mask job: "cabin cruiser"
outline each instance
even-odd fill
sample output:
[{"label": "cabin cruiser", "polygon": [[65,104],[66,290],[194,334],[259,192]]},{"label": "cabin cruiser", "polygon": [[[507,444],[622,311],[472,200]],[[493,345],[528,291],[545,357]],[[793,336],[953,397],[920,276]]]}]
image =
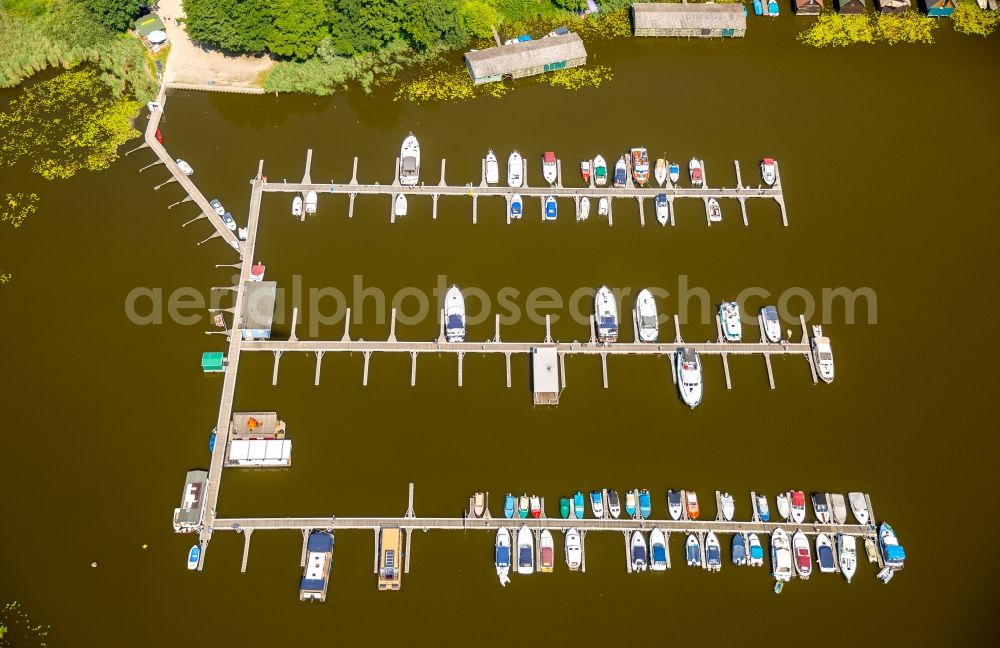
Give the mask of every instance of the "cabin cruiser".
[{"label": "cabin cruiser", "polygon": [[816,540],[817,563],[821,573],[832,573],[835,571],[834,564],[833,544],[827,535],[823,533],[818,533]]},{"label": "cabin cruiser", "polygon": [[700,515],[700,509],[696,492],[689,490],[685,492],[685,506],[688,518],[696,521]]},{"label": "cabin cruiser", "polygon": [[594,182],[595,186],[606,186],[608,179],[608,171],[606,161],[601,155],[597,155],[594,159],[594,168],[593,172]]},{"label": "cabin cruiser", "polygon": [[696,158],[692,158],[689,162],[689,177],[691,182],[694,187],[702,187],[704,183],[704,179],[702,162]]},{"label": "cabin cruiser", "polygon": [[764,158],[761,163],[761,168],[762,178],[765,184],[770,187],[774,185],[776,178],[775,160],[771,158]]},{"label": "cabin cruiser", "polygon": [[307,215],[316,213],[317,209],[318,199],[317,193],[314,191],[308,191],[305,195],[305,212]]},{"label": "cabin cruiser", "polygon": [[608,498],[608,511],[612,518],[617,519],[619,518],[621,510],[619,497],[617,491],[610,490],[607,492]]},{"label": "cabin cruiser", "polygon": [[756,567],[763,565],[764,555],[762,545],[756,533],[750,533],[748,539],[748,543],[749,547],[748,552],[748,565]]},{"label": "cabin cruiser", "polygon": [[650,567],[652,571],[665,571],[667,568],[667,552],[665,536],[663,532],[658,528],[654,528],[650,533],[649,546],[650,544]]},{"label": "cabin cruiser", "polygon": [[790,493],[791,515],[792,519],[796,524],[800,524],[804,521],[806,510],[805,495],[803,491],[793,491]]},{"label": "cabin cruiser", "polygon": [[502,586],[506,586],[509,581],[509,573],[511,553],[511,538],[510,533],[506,528],[500,527],[497,532],[495,542],[495,566],[498,577]]},{"label": "cabin cruiser", "polygon": [[647,546],[645,538],[640,530],[636,530],[632,532],[631,541],[631,549],[630,553],[631,563],[631,568],[633,572],[640,571],[645,571],[647,568]]},{"label": "cabin cruiser", "polygon": [[647,184],[649,177],[649,163],[647,151],[644,147],[636,147],[631,149],[630,153],[632,165],[632,174],[636,185],[641,186]]},{"label": "cabin cruiser", "polygon": [[701,566],[701,548],[697,537],[693,534],[689,534],[685,544],[685,555],[688,566]]},{"label": "cabin cruiser", "polygon": [[831,383],[834,378],[834,366],[832,353],[832,349],[829,338],[823,336],[823,332],[822,327],[818,325],[813,325],[813,336],[810,341],[812,349],[813,356],[819,376],[824,382]]},{"label": "cabin cruiser", "polygon": [[845,524],[847,521],[847,511],[846,502],[843,494],[837,493],[829,494],[828,492],[827,496],[831,513],[832,522],[835,524]]},{"label": "cabin cruiser", "polygon": [[625,187],[627,180],[627,164],[624,156],[621,156],[616,164],[613,181],[613,186],[617,188]]},{"label": "cabin cruiser", "polygon": [[866,525],[869,521],[869,512],[864,494],[860,492],[849,492],[848,497],[852,511],[859,524]]},{"label": "cabin cruiser", "polygon": [[534,571],[534,540],[531,530],[526,526],[522,526],[519,530],[517,536],[517,564],[516,571],[520,574],[532,574]]},{"label": "cabin cruiser", "polygon": [[667,495],[668,512],[673,520],[679,520],[683,510],[682,496],[680,491],[668,490]]},{"label": "cabin cruiser", "polygon": [[555,196],[549,195],[544,202],[544,220],[557,220],[557,202]]},{"label": "cabin cruiser", "polygon": [[591,176],[591,161],[587,160],[581,161],[580,168],[581,176],[584,182],[589,184]]},{"label": "cabin cruiser", "polygon": [[662,187],[666,180],[667,176],[667,167],[665,159],[660,158],[656,160],[654,171],[654,177],[658,186]]},{"label": "cabin cruiser", "polygon": [[200,561],[201,549],[200,545],[196,544],[190,548],[187,559],[187,570],[196,570]]},{"label": "cabin cruiser", "polygon": [[465,322],[466,318],[465,309],[464,298],[461,292],[456,285],[452,285],[448,290],[445,296],[445,334],[447,342],[463,342],[466,334]]},{"label": "cabin cruiser", "polygon": [[731,559],[734,565],[746,565],[747,561],[746,545],[746,541],[741,533],[735,533],[732,538],[731,553]]},{"label": "cabin cruiser", "polygon": [[529,498],[527,494],[522,494],[518,500],[518,506],[517,508],[518,518],[523,519],[528,517],[530,504],[529,503]]},{"label": "cabin cruiser", "polygon": [[816,492],[811,494],[811,498],[816,519],[821,524],[829,524],[831,521],[829,506],[826,494],[824,493]]},{"label": "cabin cruiser", "polygon": [[794,555],[796,572],[801,579],[805,580],[809,578],[812,572],[812,563],[810,547],[807,536],[800,530],[794,533],[792,539],[792,544]]},{"label": "cabin cruiser", "polygon": [[254,282],[262,282],[264,278],[266,267],[264,264],[259,261],[251,266],[248,280]]},{"label": "cabin cruiser", "polygon": [[185,176],[191,176],[193,173],[193,169],[187,162],[182,159],[176,159],[175,161],[178,167]]},{"label": "cabin cruiser", "polygon": [[627,515],[632,518],[635,518],[637,507],[637,496],[635,490],[631,491],[627,491],[625,499],[625,510]]},{"label": "cabin cruiser", "polygon": [[608,216],[609,212],[609,201],[607,197],[600,197],[598,204],[598,216]]},{"label": "cabin cruiser", "polygon": [[532,495],[530,498],[530,502],[529,513],[531,518],[535,519],[539,519],[541,516],[541,509],[540,498],[536,495]]},{"label": "cabin cruiser", "polygon": [[579,221],[586,221],[589,217],[590,205],[590,201],[588,197],[584,196],[580,200],[578,208],[577,219]]},{"label": "cabin cruiser", "polygon": [[514,188],[518,188],[522,186],[523,182],[523,164],[521,155],[515,149],[508,158],[508,186]]},{"label": "cabin cruiser", "polygon": [[711,223],[722,221],[722,217],[721,208],[718,202],[715,198],[710,198],[707,203],[708,221]]},{"label": "cabin cruiser", "polygon": [[602,343],[612,343],[618,340],[618,315],[615,297],[607,286],[602,286],[595,295],[595,316],[597,332],[597,340]]},{"label": "cabin cruiser", "polygon": [[776,506],[781,520],[788,520],[790,516],[790,499],[788,494],[784,493],[779,493],[776,497]]},{"label": "cabin cruiser", "polygon": [[543,573],[552,573],[554,566],[554,540],[550,530],[545,529],[541,532],[539,544],[539,571]]},{"label": "cabin cruiser", "polygon": [[639,514],[640,519],[649,519],[651,512],[651,501],[649,492],[647,489],[643,489],[638,492]]},{"label": "cabin cruiser", "polygon": [[394,203],[394,216],[406,216],[408,209],[408,202],[405,194],[400,193],[396,195]]},{"label": "cabin cruiser", "polygon": [[226,212],[222,215],[222,219],[226,225],[229,230],[233,231],[237,231],[237,225],[231,213],[230,212]]},{"label": "cabin cruiser", "polygon": [[721,569],[721,546],[715,533],[711,531],[707,534],[705,543],[706,553],[706,567],[709,572],[719,572]]},{"label": "cabin cruiser", "polygon": [[683,402],[693,409],[701,403],[703,393],[702,372],[698,353],[693,348],[683,347],[676,352],[677,378],[678,388]]},{"label": "cabin cruiser", "polygon": [[734,499],[732,495],[726,492],[725,492],[720,495],[721,511],[723,516],[726,521],[732,521],[735,509]]},{"label": "cabin cruiser", "polygon": [[497,158],[491,148],[487,154],[485,160],[485,179],[487,184],[494,185],[499,182],[499,170]]},{"label": "cabin cruiser", "polygon": [[592,512],[595,518],[600,519],[604,518],[604,512],[603,495],[602,491],[596,490],[590,493],[590,500]]},{"label": "cabin cruiser", "polygon": [[481,492],[477,492],[474,494],[472,511],[474,517],[481,518],[485,510],[485,493]]},{"label": "cabin cruiser", "polygon": [[668,198],[665,193],[660,193],[655,198],[655,207],[657,220],[660,224],[665,226],[669,220],[670,207]]},{"label": "cabin cruiser", "polygon": [[225,215],[226,211],[223,205],[219,199],[213,198],[209,202],[216,214],[220,216]]},{"label": "cabin cruiser", "polygon": [[773,343],[779,343],[781,338],[781,326],[776,307],[769,304],[761,309],[760,314],[763,325],[764,334],[767,341]]},{"label": "cabin cruiser", "polygon": [[543,154],[542,162],[543,172],[543,177],[550,185],[554,185],[558,178],[558,174],[557,161],[554,152],[548,151]]},{"label": "cabin cruiser", "polygon": [[887,523],[883,522],[879,527],[878,533],[879,545],[885,565],[890,568],[897,569],[902,568],[905,560],[905,552],[903,548],[899,543],[895,533],[891,526]]},{"label": "cabin cruiser", "polygon": [[294,196],[292,204],[292,215],[296,217],[302,216],[303,210],[303,198],[300,196]]},{"label": "cabin cruiser", "polygon": [[566,561],[568,568],[572,571],[576,571],[580,569],[582,564],[582,541],[580,532],[575,528],[571,528],[566,532],[565,539],[565,545]]},{"label": "cabin cruiser", "polygon": [[841,572],[848,583],[850,583],[855,573],[857,565],[856,537],[844,534],[838,534],[836,537],[838,549]]},{"label": "cabin cruiser", "polygon": [[723,335],[726,342],[738,342],[741,340],[742,330],[739,305],[735,302],[727,301],[721,303],[719,307],[719,316]]},{"label": "cabin cruiser", "polygon": [[676,184],[679,180],[680,168],[679,164],[675,163],[668,163],[668,178],[672,184]]},{"label": "cabin cruiser", "polygon": [[515,511],[516,505],[516,501],[514,496],[510,493],[505,496],[504,505],[504,517],[508,519],[513,518]]},{"label": "cabin cruiser", "polygon": [[420,148],[417,138],[410,132],[403,141],[400,152],[400,159],[399,182],[404,186],[414,186],[418,184],[420,167]]},{"label": "cabin cruiser", "polygon": [[658,337],[658,319],[655,301],[651,293],[648,289],[643,289],[638,294],[636,298],[636,312],[639,340],[643,342],[656,342]]},{"label": "cabin cruiser", "polygon": [[792,575],[792,554],[787,534],[781,528],[777,528],[772,532],[771,543],[771,553],[772,573],[774,578],[780,582],[786,582],[790,580]]},{"label": "cabin cruiser", "polygon": [[768,522],[770,518],[768,501],[765,495],[756,493],[755,504],[759,520],[763,522]]}]

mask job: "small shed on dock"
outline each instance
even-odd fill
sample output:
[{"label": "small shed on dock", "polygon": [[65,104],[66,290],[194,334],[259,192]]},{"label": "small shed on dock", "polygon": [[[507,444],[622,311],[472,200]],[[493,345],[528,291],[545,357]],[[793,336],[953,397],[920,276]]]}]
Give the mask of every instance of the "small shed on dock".
[{"label": "small shed on dock", "polygon": [[244,296],[242,308],[240,327],[243,339],[269,339],[271,335],[271,329],[273,324],[277,286],[275,281],[249,281],[244,284]]},{"label": "small shed on dock", "polygon": [[203,352],[201,360],[201,365],[203,372],[208,373],[221,372],[225,372],[225,358],[223,352]]},{"label": "small shed on dock", "polygon": [[824,4],[823,0],[793,0],[794,12],[798,15],[816,15],[820,14],[823,8]]},{"label": "small shed on dock", "polygon": [[910,8],[911,5],[910,0],[874,0],[875,7],[882,13],[901,13]]},{"label": "small shed on dock", "polygon": [[550,35],[537,40],[512,43],[482,50],[473,50],[465,54],[465,63],[475,84],[501,81],[504,77],[519,78],[580,66],[586,64],[587,52],[580,36],[574,32],[563,35]]},{"label": "small shed on dock", "polygon": [[956,0],[921,0],[922,6],[928,16],[939,17],[947,17],[952,15],[956,7]]},{"label": "small shed on dock", "polygon": [[634,36],[702,37],[743,37],[746,32],[746,18],[742,4],[693,4],[635,3],[632,7]]},{"label": "small shed on dock", "polygon": [[560,390],[559,359],[557,351],[554,346],[545,346],[531,348],[532,366],[532,382],[535,405],[558,405]]},{"label": "small shed on dock", "polygon": [[204,470],[192,470],[187,473],[183,492],[181,506],[174,510],[173,525],[175,532],[183,533],[195,531],[200,523],[203,504],[203,496],[208,477],[208,472]]},{"label": "small shed on dock", "polygon": [[864,0],[835,0],[838,13],[842,15],[852,15],[861,14],[866,11]]}]

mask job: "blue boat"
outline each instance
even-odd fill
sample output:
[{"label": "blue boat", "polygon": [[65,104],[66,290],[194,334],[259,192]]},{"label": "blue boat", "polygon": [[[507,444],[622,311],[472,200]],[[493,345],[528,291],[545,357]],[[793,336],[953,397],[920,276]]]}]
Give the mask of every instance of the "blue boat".
[{"label": "blue boat", "polygon": [[700,544],[697,538],[693,533],[687,536],[685,553],[688,566],[700,566],[701,562],[701,555]]},{"label": "blue boat", "polygon": [[895,532],[888,523],[883,522],[879,528],[879,544],[885,565],[894,568],[902,568],[905,560],[905,552],[902,546],[898,542]]},{"label": "blue boat", "polygon": [[527,42],[532,40],[532,36],[526,34],[518,37],[517,40],[519,42]]},{"label": "blue boat", "polygon": [[636,509],[636,498],[635,491],[627,491],[625,499],[625,508],[626,512],[629,517],[634,517]]},{"label": "blue boat", "polygon": [[209,444],[209,448],[210,454],[214,452],[217,436],[217,430],[214,428],[210,436]]},{"label": "blue boat", "polygon": [[770,16],[774,17],[778,16],[780,11],[779,6],[777,0],[768,0],[768,11]]},{"label": "blue boat", "polygon": [[755,15],[759,16],[763,15],[762,0],[753,0],[753,4],[754,10]]},{"label": "blue boat", "polygon": [[504,514],[505,518],[509,519],[513,518],[516,504],[516,498],[509,492],[505,497],[504,506]]},{"label": "blue boat", "polygon": [[575,518],[580,519],[584,518],[585,510],[585,499],[583,493],[578,491],[574,496],[574,509],[573,513]]},{"label": "blue boat", "polygon": [[721,568],[721,548],[717,538],[714,532],[709,532],[705,542],[707,558],[707,569],[710,571],[719,571]]},{"label": "blue boat", "polygon": [[746,565],[746,546],[742,534],[737,533],[733,535],[732,544],[732,562],[736,565]]},{"label": "blue boat", "polygon": [[650,495],[648,490],[644,489],[639,492],[639,509],[640,517],[645,519],[649,517],[651,512],[651,508]]},{"label": "blue boat", "polygon": [[201,550],[199,545],[194,545],[190,548],[187,560],[187,570],[196,570],[199,562]]},{"label": "blue boat", "polygon": [[757,510],[760,521],[765,522],[769,522],[769,508],[766,496],[758,494],[756,497],[755,505]]},{"label": "blue boat", "polygon": [[591,508],[594,517],[599,519],[604,517],[604,508],[603,493],[599,490],[595,490],[590,493]]},{"label": "blue boat", "polygon": [[554,196],[548,196],[545,201],[545,220],[555,220],[557,217],[557,205],[556,200]]},{"label": "blue boat", "polygon": [[510,210],[510,219],[520,219],[523,212],[523,206],[521,197],[519,194],[515,194],[511,199]]}]

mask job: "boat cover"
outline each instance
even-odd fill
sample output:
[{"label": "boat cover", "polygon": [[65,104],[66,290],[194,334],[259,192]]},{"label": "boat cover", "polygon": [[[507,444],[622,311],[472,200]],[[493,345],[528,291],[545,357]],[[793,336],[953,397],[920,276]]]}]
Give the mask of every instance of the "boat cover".
[{"label": "boat cover", "polygon": [[448,323],[447,325],[449,329],[457,329],[464,328],[464,324],[460,315],[450,314],[452,315],[448,315]]},{"label": "boat cover", "polygon": [[903,562],[905,559],[905,552],[902,546],[898,545],[885,545],[885,558],[887,562]]},{"label": "boat cover", "polygon": [[617,330],[617,327],[615,319],[613,316],[601,316],[600,323],[600,327],[606,329]]},{"label": "boat cover", "polygon": [[761,546],[751,546],[750,550],[750,554],[751,558],[758,559],[763,559],[763,550]]},{"label": "boat cover", "polygon": [[709,564],[717,564],[721,562],[720,551],[718,547],[714,546],[709,546],[707,552],[707,556]]},{"label": "boat cover", "polygon": [[819,564],[824,568],[833,568],[834,562],[832,548],[828,546],[821,546],[817,548]]},{"label": "boat cover", "polygon": [[679,492],[669,492],[667,496],[669,504],[679,505],[681,502],[681,496]]},{"label": "boat cover", "polygon": [[633,561],[645,561],[646,552],[645,547],[641,545],[633,545],[632,550]]},{"label": "boat cover", "polygon": [[320,579],[312,579],[302,578],[300,582],[300,589],[310,591],[322,591],[325,584],[324,580]]},{"label": "boat cover", "polygon": [[652,557],[653,561],[659,563],[666,562],[666,556],[665,547],[662,545],[653,545],[652,550]]},{"label": "boat cover", "polygon": [[412,172],[416,171],[416,158],[412,156],[407,156],[402,159],[402,170],[405,172]]},{"label": "boat cover", "polygon": [[311,552],[327,552],[332,550],[334,541],[331,534],[323,532],[314,532],[310,534],[307,543],[307,550]]},{"label": "boat cover", "polygon": [[505,546],[501,546],[496,548],[496,565],[500,567],[505,567],[509,566],[510,556],[510,548]]},{"label": "boat cover", "polygon": [[527,546],[521,546],[519,549],[519,564],[522,566],[528,566],[532,565],[532,551],[531,547]]},{"label": "boat cover", "polygon": [[696,561],[700,560],[700,547],[697,545],[686,545],[686,556],[689,561]]}]

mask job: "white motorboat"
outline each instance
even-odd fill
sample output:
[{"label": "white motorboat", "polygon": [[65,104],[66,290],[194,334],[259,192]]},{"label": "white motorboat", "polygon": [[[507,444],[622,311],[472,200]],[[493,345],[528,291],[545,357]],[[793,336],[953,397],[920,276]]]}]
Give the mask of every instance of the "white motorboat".
[{"label": "white motorboat", "polygon": [[491,148],[487,154],[485,160],[485,179],[487,184],[494,185],[499,182],[499,170],[497,158]]},{"label": "white motorboat", "polygon": [[511,538],[509,530],[501,526],[497,531],[495,543],[495,565],[497,574],[501,585],[504,586],[509,582],[509,573],[511,553]]},{"label": "white motorboat", "polygon": [[175,161],[178,167],[185,176],[191,176],[193,173],[193,169],[187,162],[182,159],[176,159]]},{"label": "white motorboat", "polygon": [[608,216],[609,212],[609,201],[607,197],[600,197],[598,204],[598,215],[603,216]]},{"label": "white motorboat", "polygon": [[660,158],[655,161],[654,178],[658,186],[662,187],[666,181],[667,175],[667,164],[665,159]]},{"label": "white motorboat", "polygon": [[791,517],[794,523],[798,524],[802,524],[805,518],[806,510],[805,495],[803,491],[791,491],[789,495],[790,497],[790,501]]},{"label": "white motorboat", "polygon": [[770,158],[762,158],[761,167],[762,179],[767,186],[773,186],[776,180],[776,168],[774,159]]},{"label": "white motorboat", "polygon": [[523,185],[523,163],[521,155],[515,150],[509,155],[507,170],[508,174],[508,178],[507,182],[509,187],[518,188]]},{"label": "white motorboat", "polygon": [[293,216],[298,217],[302,216],[303,210],[303,198],[300,196],[295,196],[293,199],[291,212]]},{"label": "white motorboat", "polygon": [[585,221],[589,218],[590,206],[590,201],[588,197],[585,196],[581,198],[579,205],[577,216],[577,220],[581,221]]},{"label": "white motorboat", "polygon": [[264,278],[266,267],[264,264],[259,261],[252,265],[249,276],[249,281],[254,282],[262,282]]},{"label": "white motorboat", "polygon": [[407,202],[407,198],[405,194],[399,193],[396,197],[394,203],[394,214],[397,216],[406,216],[408,207]]},{"label": "white motorboat", "polygon": [[618,335],[618,315],[616,301],[614,295],[607,286],[602,286],[595,295],[595,315],[597,340],[602,343],[612,343],[617,341]]},{"label": "white motorboat", "polygon": [[725,341],[730,342],[737,342],[741,341],[742,329],[739,305],[731,301],[726,301],[721,303],[718,310],[722,331]]},{"label": "white motorboat", "polygon": [[748,537],[748,560],[747,565],[755,567],[763,566],[764,556],[762,545],[756,533],[751,533]]},{"label": "white motorboat", "polygon": [[520,194],[514,194],[511,198],[509,210],[509,215],[510,219],[515,220],[521,219],[523,212],[523,201]]},{"label": "white motorboat", "polygon": [[786,533],[781,528],[777,528],[772,532],[771,543],[771,554],[772,574],[775,579],[780,582],[786,582],[790,580],[792,575],[792,554],[789,540]]},{"label": "white motorboat", "polygon": [[305,214],[312,214],[316,213],[317,209],[318,197],[316,191],[308,191],[305,196]]},{"label": "white motorboat", "polygon": [[570,528],[565,535],[565,547],[566,561],[568,568],[572,571],[576,571],[580,569],[582,564],[582,544],[580,532],[575,528]]},{"label": "white motorboat", "polygon": [[735,510],[735,505],[733,496],[727,492],[725,492],[720,495],[720,500],[723,517],[728,521],[732,521]]},{"label": "white motorboat", "polygon": [[187,570],[196,570],[200,561],[201,549],[200,545],[192,545],[192,546],[189,550],[187,561]]},{"label": "white motorboat", "polygon": [[615,168],[613,182],[613,186],[617,188],[625,187],[627,180],[627,163],[624,156],[621,156],[616,163]]},{"label": "white motorboat", "polygon": [[548,151],[542,155],[542,163],[543,177],[550,185],[554,185],[558,178],[558,164],[554,152]]},{"label": "white motorboat", "polygon": [[650,553],[650,567],[652,571],[665,571],[667,568],[667,550],[665,536],[660,529],[654,528],[650,533],[649,543]]},{"label": "white motorboat", "polygon": [[636,530],[632,532],[631,541],[631,550],[630,552],[631,566],[633,572],[644,571],[647,569],[647,544],[645,538],[640,530]]},{"label": "white motorboat", "polygon": [[704,183],[703,166],[701,161],[693,157],[689,162],[689,177],[691,182],[694,187],[702,187]]},{"label": "white motorboat", "polygon": [[581,176],[585,183],[589,183],[592,175],[591,162],[590,160],[583,160],[580,164],[580,168]]},{"label": "white motorboat", "polygon": [[602,519],[604,516],[604,497],[603,492],[599,490],[594,490],[589,495],[590,503],[593,516],[598,519]]},{"label": "white motorboat", "polygon": [[465,323],[466,318],[465,309],[464,298],[460,290],[456,285],[452,285],[448,290],[445,296],[445,307],[444,311],[445,323],[445,334],[447,342],[463,342],[466,334]]},{"label": "white motorboat", "polygon": [[698,406],[702,399],[703,391],[702,370],[698,353],[695,349],[688,347],[683,347],[676,352],[677,385],[682,399],[689,407],[694,408]]},{"label": "white motorboat", "polygon": [[772,305],[761,307],[760,316],[763,326],[764,335],[767,341],[775,344],[780,342],[781,336],[781,325],[776,307]]},{"label": "white motorboat", "polygon": [[692,533],[687,536],[685,547],[685,553],[686,561],[688,566],[701,566],[701,549],[700,544],[696,536]]},{"label": "white motorboat", "polygon": [[667,495],[668,512],[673,520],[679,520],[682,514],[683,509],[682,496],[681,491],[668,490]]},{"label": "white motorboat", "polygon": [[864,525],[868,524],[870,516],[866,500],[864,493],[858,492],[849,492],[848,498],[853,514],[860,524]]},{"label": "white motorboat", "polygon": [[231,213],[226,211],[222,216],[222,220],[226,225],[228,229],[232,231],[237,231],[238,227]]},{"label": "white motorboat", "polygon": [[800,529],[792,535],[792,546],[796,572],[799,577],[804,580],[808,579],[811,575],[812,571],[812,562],[810,545],[807,537]]},{"label": "white motorboat", "polygon": [[608,498],[607,504],[608,506],[608,511],[613,519],[619,519],[621,510],[619,497],[617,491],[610,490],[607,492]]},{"label": "white motorboat", "polygon": [[671,183],[675,185],[679,180],[680,168],[679,164],[675,163],[668,163],[668,177]]},{"label": "white motorboat", "polygon": [[841,572],[848,583],[850,583],[856,571],[857,563],[857,556],[856,539],[853,535],[839,534],[836,536],[838,548],[840,566]]},{"label": "white motorboat", "polygon": [[715,198],[710,198],[707,204],[708,217],[708,221],[713,223],[722,221],[722,217],[721,208],[718,202]]},{"label": "white motorboat", "polygon": [[418,184],[420,167],[420,150],[419,143],[416,137],[410,132],[401,145],[400,156],[399,181],[403,186],[414,186]]},{"label": "white motorboat", "polygon": [[551,573],[554,568],[554,540],[550,529],[543,529],[540,536],[539,543],[539,571],[542,573]]},{"label": "white motorboat", "polygon": [[534,571],[534,541],[532,531],[525,525],[519,529],[517,536],[517,559],[516,572],[519,574],[532,574]]},{"label": "white motorboat", "polygon": [[719,572],[721,569],[721,546],[715,533],[711,531],[707,534],[705,542],[706,558],[706,569],[711,572]]},{"label": "white motorboat", "polygon": [[815,492],[811,494],[811,499],[816,519],[821,524],[829,524],[831,521],[830,510],[828,500],[826,493]]},{"label": "white motorboat", "polygon": [[640,341],[649,343],[657,341],[658,335],[658,316],[655,301],[651,292],[647,289],[643,289],[637,294],[635,307],[637,320],[636,324]]},{"label": "white motorboat", "polygon": [[669,220],[670,210],[670,204],[666,194],[662,193],[656,196],[654,200],[657,221],[662,225],[665,226]]},{"label": "white motorboat", "polygon": [[847,508],[845,499],[843,494],[837,493],[827,494],[833,524],[846,524],[847,520]]},{"label": "white motorboat", "polygon": [[217,215],[221,216],[227,212],[219,199],[214,198],[209,201],[215,212]]},{"label": "white motorboat", "polygon": [[544,209],[543,216],[544,220],[548,221],[557,220],[557,202],[555,196],[549,194],[544,201]]},{"label": "white motorboat", "polygon": [[602,155],[598,155],[594,158],[593,165],[593,181],[596,186],[606,186],[608,179],[608,170],[606,162]]},{"label": "white motorboat", "polygon": [[829,537],[824,533],[819,533],[816,538],[816,542],[817,564],[821,573],[832,573],[835,571],[834,562],[834,551],[833,544]]},{"label": "white motorboat", "polygon": [[790,509],[789,498],[786,493],[779,493],[776,497],[776,505],[780,518],[784,520],[788,520],[790,515]]},{"label": "white motorboat", "polygon": [[819,377],[826,383],[831,383],[834,378],[834,364],[833,360],[832,349],[829,338],[823,336],[822,326],[817,325],[812,326],[813,335],[810,341],[814,360]]}]

